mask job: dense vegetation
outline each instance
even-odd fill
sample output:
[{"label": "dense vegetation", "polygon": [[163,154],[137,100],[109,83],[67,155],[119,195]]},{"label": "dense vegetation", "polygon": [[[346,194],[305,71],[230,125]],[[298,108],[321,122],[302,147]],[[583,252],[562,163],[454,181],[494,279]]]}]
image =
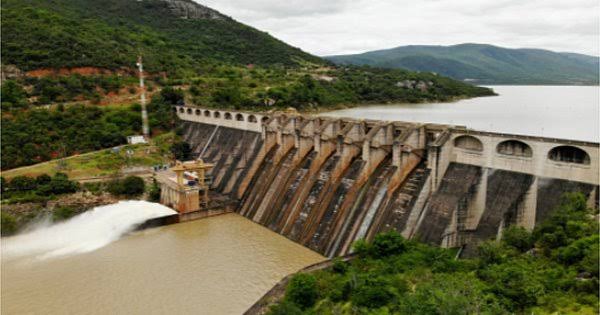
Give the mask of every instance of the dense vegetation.
[{"label": "dense vegetation", "polygon": [[[56,109],[44,109],[16,110],[3,114],[2,121],[1,147],[2,151],[1,161],[2,169],[7,169],[36,163],[59,157],[63,157],[94,150],[116,146],[126,143],[126,136],[140,133],[141,127],[141,119],[140,106],[136,104],[125,107],[106,107],[75,105],[71,106],[60,106]],[[167,88],[156,94],[148,106],[150,127],[156,132],[172,129],[176,120],[171,106],[180,101],[182,96],[180,91]]]},{"label": "dense vegetation", "polygon": [[353,55],[330,56],[326,58],[332,61],[341,64],[368,65],[389,68],[400,68],[418,71],[434,72],[460,80],[470,79],[482,84],[599,84],[599,57],[570,53],[560,53],[538,49],[510,49],[488,45],[476,44],[463,44],[451,46],[403,46],[391,49],[374,51]]},{"label": "dense vegetation", "polygon": [[[148,79],[158,86],[181,85],[189,88],[189,98],[193,103],[205,105],[268,109],[270,104],[280,107],[292,106],[298,108],[369,102],[401,102],[442,101],[457,97],[491,95],[491,90],[471,86],[428,74],[360,68],[334,68],[322,59],[308,54],[207,8],[197,6],[198,10],[208,11],[213,18],[184,19],[170,9],[165,0],[128,1],[56,0],[51,2],[39,0],[14,1],[3,1],[2,38],[3,64],[15,65],[22,70],[92,67],[115,71],[119,74],[102,79],[97,76],[87,79],[79,75],[72,75],[62,78],[24,79],[19,83],[30,91],[26,93],[11,84],[11,90],[4,91],[16,96],[7,99],[5,106],[22,107],[22,95],[32,98],[35,105],[84,99],[98,102],[102,95],[133,83],[131,76],[137,55],[143,55],[145,68],[150,74]],[[432,84],[421,88],[397,86],[398,82],[407,80]]]},{"label": "dense vegetation", "polygon": [[119,196],[132,197],[138,196],[144,193],[145,189],[145,184],[143,179],[139,177],[135,176],[128,176],[123,179],[116,179],[112,181],[107,185],[107,189],[111,194]]},{"label": "dense vegetation", "polygon": [[[76,192],[90,193],[95,195],[109,193],[116,197],[132,198],[141,196],[146,190],[144,179],[136,176],[128,176],[122,179],[118,179],[108,182],[102,182],[88,183],[81,185],[77,182],[69,179],[66,174],[59,172],[51,176],[44,174],[35,177],[25,176],[17,176],[7,180],[1,176],[1,201],[3,206],[0,212],[1,216],[1,234],[5,236],[13,234],[32,223],[44,219],[45,215],[50,215],[51,220],[55,222],[67,219],[85,211],[91,206],[85,202],[73,202],[69,200]],[[158,187],[154,185],[150,189],[150,193]],[[52,200],[55,205],[49,206],[48,202]],[[20,207],[24,204],[28,205],[26,208]],[[149,199],[156,198],[151,195]]]},{"label": "dense vegetation", "polygon": [[53,177],[43,174],[36,177],[21,176],[13,177],[10,181],[6,181],[2,177],[1,197],[3,201],[7,201],[11,203],[25,202],[47,200],[53,196],[76,192],[79,188],[79,183],[69,180],[66,174],[62,173],[56,173]]},{"label": "dense vegetation", "polygon": [[[193,103],[221,107],[248,108],[261,110],[292,107],[301,110],[313,110],[330,107],[341,104],[441,101],[447,101],[459,97],[493,95],[491,90],[465,84],[446,78],[427,73],[417,73],[401,70],[387,70],[365,67],[350,67],[346,68],[323,68],[314,72],[277,70],[271,69],[264,71],[255,69],[251,70],[228,69],[226,79],[216,78],[205,79],[192,82],[189,91]],[[412,81],[416,85],[421,84],[419,89],[415,86],[399,86],[399,82]]]},{"label": "dense vegetation", "polygon": [[[138,54],[143,55],[145,68],[151,72],[166,72],[173,75],[211,71],[211,67],[220,62],[243,64],[274,65],[298,65],[305,62],[324,64],[323,60],[288,45],[262,32],[237,22],[210,9],[197,7],[208,12],[215,18],[198,18],[186,19],[170,9],[166,1],[156,0],[106,0],[102,1],[88,0],[2,0],[2,55],[4,64],[13,64],[25,71],[41,68],[83,67],[88,66],[110,69],[133,68]],[[189,0],[181,1],[195,3]]]},{"label": "dense vegetation", "polygon": [[[112,75],[102,76],[98,75],[90,76],[86,76],[75,74],[67,76],[47,77],[38,78],[36,77],[27,77],[22,80],[17,81],[13,80],[8,80],[3,83],[1,92],[2,98],[2,110],[22,109],[26,108],[30,105],[43,105],[55,103],[61,103],[88,100],[95,104],[99,103],[104,95],[111,93],[118,94],[122,88],[129,84],[131,90],[126,93],[134,93],[138,91],[132,86],[132,82],[137,82],[136,78]],[[29,88],[30,92],[25,91],[24,86]]]},{"label": "dense vegetation", "polygon": [[2,169],[13,168],[19,166],[32,164],[58,157],[62,157],[93,150],[119,145],[126,142],[126,136],[139,132],[141,125],[139,106],[127,108],[102,108],[94,106],[69,106],[53,110],[39,109],[15,112],[13,116],[2,115],[2,154],[1,159]]},{"label": "dense vegetation", "polygon": [[429,246],[404,239],[395,232],[380,234],[370,243],[358,242],[354,248],[359,257],[350,262],[336,261],[331,269],[311,274],[299,274],[293,277],[287,287],[285,299],[271,309],[270,314],[497,314],[576,314],[597,314],[598,300],[599,239],[598,224],[591,209],[586,209],[586,200],[582,194],[567,194],[561,204],[547,221],[540,225],[531,233],[520,227],[510,227],[504,231],[502,242],[490,241],[481,245],[478,259],[455,259],[456,251]]},{"label": "dense vegetation", "polygon": [[[338,104],[365,103],[380,103],[394,101],[416,102],[425,101],[443,101],[458,97],[490,94],[490,90],[476,87],[431,74],[417,74],[401,70],[386,70],[366,68],[328,69],[319,75],[329,79],[321,80],[312,75],[282,70],[259,70],[231,67],[221,73],[226,79],[208,76],[202,79],[178,80],[190,85],[186,94],[194,103],[208,106],[266,110],[291,107],[301,110],[316,110],[324,106],[334,106]],[[2,105],[4,109],[2,117],[2,170],[36,163],[59,157],[125,144],[126,136],[139,133],[141,126],[140,105],[104,107],[76,105],[62,106],[50,110],[32,106],[27,102],[30,96],[18,82],[9,80],[2,87]],[[97,95],[95,85],[103,86],[108,91],[119,89],[125,79],[117,77],[89,78],[81,76],[71,76],[67,78],[34,80],[34,85],[39,87],[38,100],[43,99],[51,101],[72,100],[79,95]],[[166,85],[159,93],[155,93],[148,105],[150,127],[155,132],[172,129],[175,122],[172,105],[185,103],[186,91]],[[395,82],[404,81],[422,82],[423,88],[398,87]]]},{"label": "dense vegetation", "polygon": [[[54,75],[42,76],[6,74],[12,79],[4,81],[1,88],[2,109],[1,166],[3,170],[123,144],[127,135],[138,134],[141,128],[140,105],[133,104],[138,98],[134,67],[137,56],[143,54],[150,100],[148,106],[150,126],[154,134],[173,129],[175,121],[171,105],[188,103],[211,107],[268,111],[291,107],[310,111],[362,103],[446,101],[457,98],[491,95],[492,90],[461,83],[435,74],[361,67],[336,68],[319,58],[305,53],[265,34],[188,0],[180,0],[202,13],[196,18],[182,18],[182,13],[173,10],[167,1],[157,0],[96,1],[92,0],[2,0],[2,64],[14,66],[23,71],[46,69],[58,70]],[[91,67],[89,73],[79,74],[67,71],[75,67]],[[97,104],[126,105],[98,107]],[[114,94],[127,97],[111,99]]]}]

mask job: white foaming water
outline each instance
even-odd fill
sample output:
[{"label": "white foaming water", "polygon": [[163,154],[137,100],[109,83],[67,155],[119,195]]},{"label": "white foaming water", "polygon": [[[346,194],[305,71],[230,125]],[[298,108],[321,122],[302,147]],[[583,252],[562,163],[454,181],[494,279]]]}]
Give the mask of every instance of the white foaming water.
[{"label": "white foaming water", "polygon": [[42,226],[22,234],[2,239],[2,252],[3,260],[28,256],[32,256],[41,259],[87,252],[95,250],[117,240],[126,233],[131,231],[138,225],[150,219],[177,213],[173,210],[160,204],[143,201],[122,201],[115,204],[97,207],[91,210],[78,215],[66,221],[51,225]]}]

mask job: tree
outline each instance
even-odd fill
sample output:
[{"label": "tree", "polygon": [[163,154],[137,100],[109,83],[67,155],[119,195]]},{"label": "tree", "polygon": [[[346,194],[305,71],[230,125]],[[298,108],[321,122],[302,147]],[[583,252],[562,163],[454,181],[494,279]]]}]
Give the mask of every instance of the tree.
[{"label": "tree", "polygon": [[0,96],[3,110],[9,110],[13,108],[22,108],[28,106],[27,95],[24,89],[16,81],[12,80],[6,80],[2,85],[0,91]]},{"label": "tree", "polygon": [[39,189],[40,192],[46,194],[60,194],[71,193],[75,192],[79,189],[79,185],[77,182],[69,180],[67,175],[63,173],[58,172],[52,177],[50,181],[45,184],[40,186]]},{"label": "tree", "polygon": [[108,190],[111,194],[132,197],[137,196],[145,192],[145,185],[144,181],[141,177],[135,176],[128,176],[122,180],[113,180],[108,186]]},{"label": "tree", "polygon": [[504,243],[515,248],[521,252],[524,252],[532,248],[533,244],[532,234],[523,227],[515,226],[511,226],[503,231],[502,239]]},{"label": "tree", "polygon": [[355,305],[370,308],[378,308],[390,303],[394,296],[389,289],[388,282],[381,278],[368,278],[362,279],[361,283],[354,289],[351,295],[351,300]]},{"label": "tree", "polygon": [[37,188],[37,184],[35,179],[25,176],[17,176],[12,179],[11,180],[8,185],[8,188],[13,191],[24,191],[33,190]]},{"label": "tree", "polygon": [[160,93],[160,97],[162,100],[164,102],[171,105],[183,105],[184,103],[184,92],[180,89],[175,89],[171,87],[165,87]]},{"label": "tree", "polygon": [[301,273],[293,276],[286,290],[286,294],[285,296],[287,300],[299,306],[300,308],[305,309],[313,306],[318,297],[318,291],[316,279],[312,274]]},{"label": "tree", "polygon": [[398,232],[392,231],[391,232],[383,233],[376,235],[371,245],[372,256],[379,258],[394,255],[401,254],[406,248],[406,241]]},{"label": "tree", "polygon": [[158,202],[160,201],[161,189],[159,185],[157,183],[156,179],[153,179],[153,182],[148,194],[148,200],[152,202]]},{"label": "tree", "polygon": [[44,185],[49,183],[53,179],[47,174],[42,174],[36,177],[36,181],[37,185]]}]

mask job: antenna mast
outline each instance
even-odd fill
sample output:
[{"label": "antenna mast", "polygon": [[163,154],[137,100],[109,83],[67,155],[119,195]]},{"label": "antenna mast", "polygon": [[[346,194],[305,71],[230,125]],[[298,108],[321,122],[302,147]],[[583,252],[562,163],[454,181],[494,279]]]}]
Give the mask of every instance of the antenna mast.
[{"label": "antenna mast", "polygon": [[140,100],[142,111],[143,136],[147,139],[149,138],[149,134],[148,117],[146,107],[145,89],[144,80],[142,60],[142,56],[140,54],[138,57],[137,64],[139,72],[139,82],[141,91]]}]

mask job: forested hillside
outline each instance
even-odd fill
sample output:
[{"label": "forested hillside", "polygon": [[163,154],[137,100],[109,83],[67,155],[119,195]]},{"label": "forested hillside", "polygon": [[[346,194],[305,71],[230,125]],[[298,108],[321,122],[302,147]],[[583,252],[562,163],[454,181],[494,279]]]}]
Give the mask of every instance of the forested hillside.
[{"label": "forested hillside", "polygon": [[133,68],[138,54],[143,55],[146,69],[151,72],[163,71],[173,75],[190,74],[204,70],[215,62],[230,62],[240,64],[281,65],[298,65],[304,62],[323,64],[323,60],[288,45],[263,32],[237,22],[215,11],[198,5],[190,0],[145,0],[141,1],[127,0],[52,0],[2,0],[2,63],[15,65],[22,70],[27,71],[42,68],[81,67],[85,66],[115,69],[122,67]]},{"label": "forested hillside", "polygon": [[468,80],[481,84],[599,84],[599,57],[572,53],[560,53],[539,49],[509,49],[490,45],[474,44],[462,44],[451,46],[403,46],[391,49],[374,51],[353,55],[330,56],[326,58],[339,64],[368,65],[389,68],[399,68],[418,71],[434,72],[460,80]]},{"label": "forested hillside", "polygon": [[[170,118],[169,107],[179,102],[207,107],[232,108],[257,111],[281,110],[290,107],[303,111],[312,111],[366,103],[435,102],[495,94],[492,90],[467,84],[439,75],[404,70],[349,66],[339,67],[284,43],[263,32],[237,22],[231,18],[190,0],[2,0],[2,105],[2,170],[32,164],[58,157],[123,144],[127,135],[139,133],[139,99],[141,91],[137,84],[136,62],[138,55],[143,57],[148,98],[152,99],[150,116]],[[155,134],[169,130],[173,125],[159,119],[150,125]]]}]

